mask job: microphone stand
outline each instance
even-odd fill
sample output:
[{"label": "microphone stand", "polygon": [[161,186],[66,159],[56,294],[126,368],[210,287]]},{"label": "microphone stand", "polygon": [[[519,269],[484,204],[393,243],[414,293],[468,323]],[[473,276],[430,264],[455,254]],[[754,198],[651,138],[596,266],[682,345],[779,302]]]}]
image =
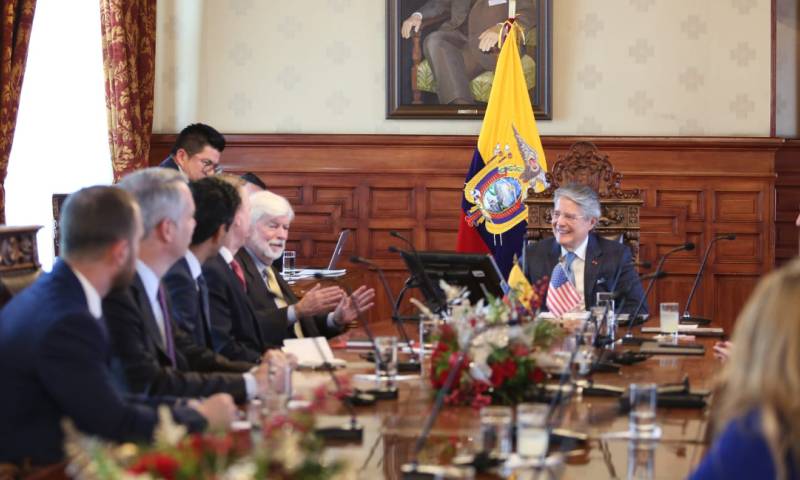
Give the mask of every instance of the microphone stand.
[{"label": "microphone stand", "polygon": [[362,443],[363,439],[363,427],[358,423],[356,413],[351,402],[350,396],[345,396],[344,391],[339,380],[333,372],[333,367],[327,360],[321,348],[317,342],[317,338],[312,338],[312,342],[322,362],[322,368],[328,372],[335,386],[336,390],[342,397],[342,402],[350,415],[350,422],[340,427],[327,427],[315,429],[315,433],[323,439]]},{"label": "microphone stand", "polygon": [[685,305],[685,309],[681,318],[682,323],[690,324],[707,325],[711,323],[711,319],[707,318],[691,316],[689,311],[690,305],[699,284],[713,244],[720,240],[736,240],[736,234],[725,234],[716,237],[709,242],[703,256],[701,263]]},{"label": "microphone stand", "polygon": [[684,250],[689,251],[693,250],[695,246],[693,242],[688,242],[669,251],[661,257],[653,274],[653,277],[649,283],[645,292],[633,313],[629,318],[629,322],[626,334],[623,338],[623,344],[633,344],[640,345],[643,339],[634,337],[632,333],[632,329],[644,304],[656,281],[660,276],[664,264],[667,258],[673,253]]},{"label": "microphone stand", "polygon": [[[367,322],[363,316],[361,311],[357,304],[353,302],[354,307],[356,311],[358,321],[367,335],[373,350],[375,361],[380,370],[385,370],[378,346],[374,336],[371,331]],[[396,384],[385,388],[379,388],[368,390],[365,392],[378,400],[387,399],[398,399],[398,390]],[[352,296],[352,289],[337,278],[327,276],[321,273],[315,273],[314,277],[319,280],[324,279],[329,279],[345,290],[350,298]]]},{"label": "microphone stand", "polygon": [[354,263],[367,265],[376,271],[392,308],[392,320],[402,340],[406,345],[411,355],[411,361],[403,362],[398,361],[398,371],[409,372],[421,372],[421,364],[417,361],[413,354],[413,346],[403,324],[400,320],[395,310],[395,299],[389,286],[382,268],[378,265],[370,260],[357,256],[351,256],[350,261]]}]

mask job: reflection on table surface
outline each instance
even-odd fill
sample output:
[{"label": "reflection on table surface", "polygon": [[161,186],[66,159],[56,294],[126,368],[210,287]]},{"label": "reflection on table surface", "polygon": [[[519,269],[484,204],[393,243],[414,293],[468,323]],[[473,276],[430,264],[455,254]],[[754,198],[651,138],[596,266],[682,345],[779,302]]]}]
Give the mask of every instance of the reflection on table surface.
[{"label": "reflection on table surface", "polygon": [[[618,399],[609,397],[573,396],[564,411],[562,427],[588,435],[587,447],[566,453],[566,465],[563,478],[626,478],[630,461],[644,463],[651,462],[655,478],[685,478],[702,458],[706,447],[707,412],[696,409],[658,409],[658,422],[662,430],[661,439],[650,448],[637,448],[629,455],[631,441],[606,439],[603,434],[628,430],[628,417],[618,413]],[[424,377],[412,376],[399,383],[399,399],[380,401],[373,406],[357,407],[358,419],[365,429],[361,445],[330,445],[324,455],[330,459],[346,459],[357,479],[400,478],[400,467],[413,456],[414,444],[431,409],[434,394]],[[712,339],[696,339],[707,347],[704,356],[656,356],[636,365],[622,367],[619,373],[601,373],[592,375],[595,382],[624,387],[633,382],[678,383],[688,374],[692,390],[713,389],[713,378],[720,365],[711,352]],[[420,457],[420,463],[449,464],[455,455],[476,452],[479,421],[478,412],[470,407],[454,407],[446,406],[434,425],[431,435]],[[336,349],[335,356],[348,360],[348,367],[339,373],[353,378],[356,374],[374,371],[374,365],[363,360],[359,352]],[[325,372],[294,372],[295,392],[300,394],[330,380]],[[334,405],[318,417],[318,426],[344,424],[348,419],[343,407]],[[354,387],[371,388],[369,382],[353,379]],[[392,333],[389,326],[376,325],[377,332]]]}]

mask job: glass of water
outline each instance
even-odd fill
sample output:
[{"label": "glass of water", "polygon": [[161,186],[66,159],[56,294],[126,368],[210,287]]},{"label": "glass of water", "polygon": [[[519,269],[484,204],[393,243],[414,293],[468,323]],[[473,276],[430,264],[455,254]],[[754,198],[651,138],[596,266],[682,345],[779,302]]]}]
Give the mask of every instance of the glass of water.
[{"label": "glass of water", "polygon": [[631,434],[636,437],[646,438],[652,436],[655,431],[656,425],[656,414],[657,388],[655,383],[640,383],[636,384],[630,384],[629,388],[630,400],[629,429]]},{"label": "glass of water", "polygon": [[418,349],[419,362],[421,366],[421,373],[423,377],[428,375],[428,370],[430,367],[430,362],[428,361],[433,350],[433,345],[431,337],[434,335],[439,327],[439,323],[437,320],[421,318],[419,324],[419,351]]},{"label": "glass of water", "polygon": [[544,404],[523,403],[518,405],[516,410],[517,414],[516,427],[517,425],[517,453],[521,456],[527,458],[535,458],[543,456],[547,453],[549,441],[549,436],[547,428],[548,405]]},{"label": "glass of water", "polygon": [[480,436],[482,451],[494,458],[507,458],[512,452],[512,411],[511,407],[503,406],[488,406],[482,408],[480,412]]},{"label": "glass of water", "polygon": [[667,302],[665,303],[660,303],[660,330],[664,333],[668,333],[677,335],[679,328],[679,321],[678,302]]},{"label": "glass of water", "polygon": [[296,273],[296,251],[285,250],[283,254],[283,276],[288,279],[292,279]]},{"label": "glass of water", "polygon": [[376,359],[376,377],[380,387],[384,389],[393,389],[396,385],[398,369],[398,346],[397,337],[391,336],[377,336],[375,342],[379,358]]}]

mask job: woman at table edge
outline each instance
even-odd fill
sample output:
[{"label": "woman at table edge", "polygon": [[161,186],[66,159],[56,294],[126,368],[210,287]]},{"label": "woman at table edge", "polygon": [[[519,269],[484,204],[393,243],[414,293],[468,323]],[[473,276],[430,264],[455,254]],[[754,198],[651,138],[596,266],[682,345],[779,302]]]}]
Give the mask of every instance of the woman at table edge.
[{"label": "woman at table edge", "polygon": [[789,264],[765,277],[759,284],[738,318],[732,338],[730,356],[721,373],[722,389],[715,406],[716,439],[690,479],[755,478],[768,478],[797,479],[800,468],[800,259],[796,259]]}]

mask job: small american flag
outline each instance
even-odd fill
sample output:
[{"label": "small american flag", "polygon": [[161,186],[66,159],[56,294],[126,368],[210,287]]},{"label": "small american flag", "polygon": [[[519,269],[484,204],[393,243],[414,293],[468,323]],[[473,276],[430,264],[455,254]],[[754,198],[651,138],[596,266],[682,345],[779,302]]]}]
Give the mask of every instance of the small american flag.
[{"label": "small american flag", "polygon": [[559,317],[577,307],[581,300],[579,295],[575,287],[570,281],[563,265],[559,263],[554,268],[549,285],[546,298],[546,305],[550,312]]}]

